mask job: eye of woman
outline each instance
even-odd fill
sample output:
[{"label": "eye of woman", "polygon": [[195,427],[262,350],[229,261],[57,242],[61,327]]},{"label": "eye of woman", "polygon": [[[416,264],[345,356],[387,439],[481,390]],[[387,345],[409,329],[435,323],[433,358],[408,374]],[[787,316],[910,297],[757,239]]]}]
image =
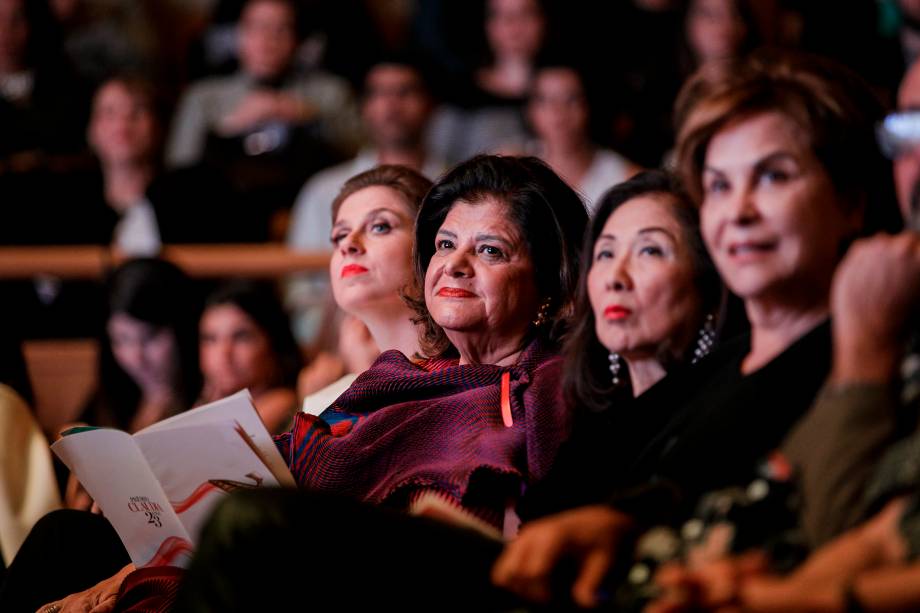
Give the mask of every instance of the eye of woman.
[{"label": "eye of woman", "polygon": [[779,184],[787,182],[791,177],[791,173],[784,169],[773,166],[768,166],[760,171],[758,176],[759,182],[769,185],[772,184]]},{"label": "eye of woman", "polygon": [[612,246],[608,244],[601,244],[596,247],[595,251],[594,260],[597,261],[614,258],[614,252]]},{"label": "eye of woman", "polygon": [[443,238],[436,240],[436,248],[438,251],[442,251],[446,250],[453,249],[454,244],[452,240]]},{"label": "eye of woman", "polygon": [[371,224],[369,229],[371,234],[385,234],[389,233],[392,228],[392,226],[388,221],[380,219],[375,221]]},{"label": "eye of woman", "polygon": [[487,244],[481,244],[478,249],[477,252],[486,256],[490,259],[504,259],[504,253],[501,248],[493,245]]},{"label": "eye of woman", "polygon": [[639,254],[643,255],[659,257],[664,255],[664,249],[656,244],[647,244],[639,247]]},{"label": "eye of woman", "polygon": [[349,234],[349,230],[343,227],[341,228],[335,228],[332,233],[330,240],[333,245],[337,245]]},{"label": "eye of woman", "polygon": [[707,175],[703,187],[705,195],[721,193],[727,191],[730,187],[729,182],[723,176],[713,173]]}]

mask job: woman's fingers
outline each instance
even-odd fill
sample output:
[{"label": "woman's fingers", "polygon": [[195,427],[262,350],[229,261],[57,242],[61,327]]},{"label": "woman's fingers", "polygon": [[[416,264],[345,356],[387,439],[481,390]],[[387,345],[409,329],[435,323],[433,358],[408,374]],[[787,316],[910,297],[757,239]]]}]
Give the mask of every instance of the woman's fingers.
[{"label": "woman's fingers", "polygon": [[580,607],[594,607],[598,604],[601,586],[609,571],[612,563],[613,552],[604,545],[600,544],[587,552],[582,563],[580,571],[572,590],[573,599]]}]

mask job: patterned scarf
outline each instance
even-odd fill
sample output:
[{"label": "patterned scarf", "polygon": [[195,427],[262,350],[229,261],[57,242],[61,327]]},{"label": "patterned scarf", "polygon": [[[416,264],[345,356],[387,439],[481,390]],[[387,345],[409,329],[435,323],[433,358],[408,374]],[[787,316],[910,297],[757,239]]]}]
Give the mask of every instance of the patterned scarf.
[{"label": "patterned scarf", "polygon": [[[417,365],[396,350],[383,353],[319,418],[298,413],[292,431],[276,438],[276,442],[300,487],[352,496],[367,502],[404,508],[421,492],[433,491],[494,526],[500,526],[507,504],[519,496],[523,488],[546,475],[559,445],[568,433],[570,414],[561,396],[561,359],[542,342],[532,341],[514,366],[459,365],[457,360],[429,360]],[[513,425],[505,427],[501,413],[501,377],[507,371],[510,376],[509,395]]]}]

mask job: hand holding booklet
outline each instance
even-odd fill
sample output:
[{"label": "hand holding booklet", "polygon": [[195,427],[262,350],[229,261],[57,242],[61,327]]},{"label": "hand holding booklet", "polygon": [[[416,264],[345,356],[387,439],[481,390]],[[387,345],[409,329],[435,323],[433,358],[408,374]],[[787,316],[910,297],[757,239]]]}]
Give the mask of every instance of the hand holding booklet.
[{"label": "hand holding booklet", "polygon": [[244,390],[226,398],[172,417],[131,435],[119,430],[103,428],[74,428],[52,445],[52,449],[77,477],[114,527],[136,567],[167,565],[186,566],[203,523],[222,496],[235,489],[295,485],[294,480],[252,404],[248,391]]}]

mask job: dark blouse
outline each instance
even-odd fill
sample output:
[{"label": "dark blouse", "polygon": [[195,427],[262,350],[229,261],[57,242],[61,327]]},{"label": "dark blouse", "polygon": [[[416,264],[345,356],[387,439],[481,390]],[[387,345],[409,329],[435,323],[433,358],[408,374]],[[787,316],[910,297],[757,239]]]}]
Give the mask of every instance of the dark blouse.
[{"label": "dark blouse", "polygon": [[525,520],[581,505],[608,501],[648,521],[670,521],[684,516],[702,493],[725,486],[748,483],[760,459],[779,445],[785,435],[811,405],[830,368],[830,324],[824,323],[802,337],[769,364],[746,376],[741,374],[741,362],[750,349],[749,335],[730,341],[701,363],[672,374],[635,399],[625,399],[605,413],[591,416],[583,413],[576,418],[572,438],[561,448],[556,464],[546,480],[528,491],[518,510]]},{"label": "dark blouse", "polygon": [[635,504],[635,511],[645,518],[666,521],[682,518],[690,512],[701,495],[709,491],[733,485],[744,485],[754,477],[758,462],[779,446],[785,436],[811,406],[827,376],[831,365],[831,339],[829,322],[825,322],[804,335],[768,364],[748,375],[741,375],[741,363],[749,348],[749,339],[740,339],[727,348],[731,354],[677,412],[664,430],[646,448],[629,470],[634,485],[649,484],[666,486],[670,494],[665,498],[673,503],[663,507],[660,496],[649,496],[650,504],[643,503],[645,496],[623,496],[623,490],[613,493],[612,499],[625,508]]}]

